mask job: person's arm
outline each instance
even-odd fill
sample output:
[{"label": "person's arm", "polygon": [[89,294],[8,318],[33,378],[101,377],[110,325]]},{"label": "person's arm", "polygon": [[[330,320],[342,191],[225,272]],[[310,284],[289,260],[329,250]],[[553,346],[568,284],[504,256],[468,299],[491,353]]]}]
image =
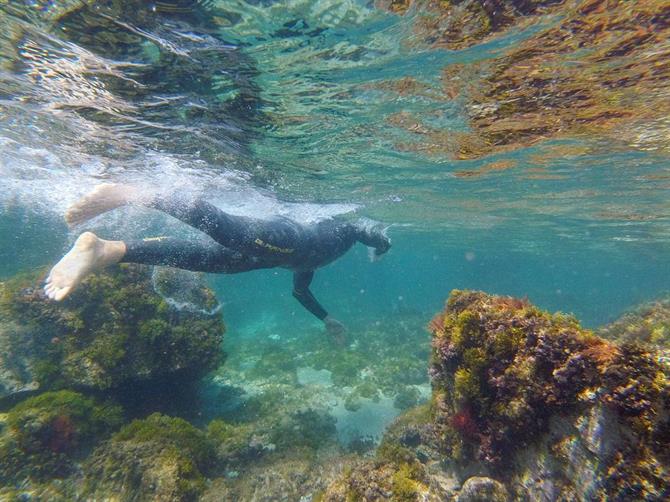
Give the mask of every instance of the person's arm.
[{"label": "person's arm", "polygon": [[309,288],[314,275],[313,271],[295,272],[293,279],[293,295],[301,304],[305,308],[324,323],[328,332],[333,335],[340,336],[345,330],[344,326],[337,320],[329,316],[327,312],[316,299],[311,292]]},{"label": "person's arm", "polygon": [[310,291],[309,286],[313,278],[314,273],[312,270],[307,272],[295,272],[293,279],[293,295],[301,304],[305,308],[317,318],[323,321],[328,315],[327,311],[323,308]]},{"label": "person's arm", "polygon": [[385,229],[378,228],[380,227],[367,224],[358,224],[356,227],[356,236],[357,240],[366,246],[374,248],[374,256],[379,257],[388,251],[391,246],[391,240],[386,234]]}]

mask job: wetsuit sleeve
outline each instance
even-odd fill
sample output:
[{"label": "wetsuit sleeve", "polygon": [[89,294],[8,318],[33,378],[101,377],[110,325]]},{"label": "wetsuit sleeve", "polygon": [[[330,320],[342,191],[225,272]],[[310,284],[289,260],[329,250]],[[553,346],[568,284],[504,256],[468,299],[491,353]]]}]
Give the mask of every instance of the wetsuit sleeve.
[{"label": "wetsuit sleeve", "polygon": [[374,248],[377,255],[381,255],[387,252],[391,246],[391,242],[387,235],[381,230],[377,228],[369,228],[357,227],[356,238],[360,242],[366,246]]},{"label": "wetsuit sleeve", "polygon": [[314,274],[313,270],[308,272],[295,272],[293,280],[293,295],[301,304],[305,308],[320,320],[324,320],[328,314],[326,310],[320,305],[309,289]]}]

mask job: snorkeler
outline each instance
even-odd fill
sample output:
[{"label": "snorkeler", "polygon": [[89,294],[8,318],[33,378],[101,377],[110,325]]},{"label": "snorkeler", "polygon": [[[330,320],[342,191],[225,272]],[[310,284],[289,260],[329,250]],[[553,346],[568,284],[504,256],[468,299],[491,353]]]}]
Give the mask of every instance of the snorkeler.
[{"label": "snorkeler", "polygon": [[390,240],[382,229],[367,224],[328,220],[308,225],[304,225],[284,217],[264,220],[232,215],[201,199],[190,199],[177,196],[147,196],[135,187],[115,184],[102,184],[69,208],[65,217],[69,225],[77,225],[103,213],[125,205],[138,205],[159,210],[201,231],[214,240],[209,242],[184,240],[168,237],[157,237],[134,241],[109,241],[101,239],[91,232],[81,234],[70,251],[53,267],[47,278],[44,290],[49,298],[60,301],[70,294],[86,276],[95,271],[120,262],[170,266],[192,271],[230,274],[265,268],[282,267],[293,271],[293,295],[306,309],[323,322],[329,334],[339,338],[344,331],[344,326],[329,315],[312,294],[309,287],[316,269],[328,264],[345,254],[357,241],[374,249],[374,257],[379,257],[388,251],[391,245]]}]

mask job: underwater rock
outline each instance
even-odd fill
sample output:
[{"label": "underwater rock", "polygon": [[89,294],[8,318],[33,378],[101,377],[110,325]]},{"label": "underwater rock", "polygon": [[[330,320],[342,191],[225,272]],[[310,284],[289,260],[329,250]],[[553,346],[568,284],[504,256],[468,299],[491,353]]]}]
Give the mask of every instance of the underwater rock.
[{"label": "underwater rock", "polygon": [[349,466],[356,462],[356,458],[337,455],[328,455],[315,458],[289,456],[276,457],[250,466],[246,472],[229,471],[225,477],[215,478],[199,500],[202,502],[243,501],[270,502],[281,501],[292,502],[323,501],[322,491]]},{"label": "underwater rock", "polygon": [[615,321],[598,329],[597,334],[604,338],[619,342],[637,342],[662,348],[666,350],[670,349],[670,297],[646,303],[623,315]]},{"label": "underwater rock", "polygon": [[505,502],[509,500],[509,496],[504,485],[498,481],[486,477],[474,476],[466,480],[459,492],[456,502]]},{"label": "underwater rock", "polygon": [[[224,326],[220,316],[172,308],[153,288],[150,268],[133,265],[121,265],[105,272],[89,276],[72,296],[59,304],[47,300],[36,277],[21,276],[0,284],[0,361],[0,398],[24,389],[54,389],[66,387],[82,387],[100,390],[118,387],[133,381],[143,381],[178,374],[186,379],[194,379],[217,367],[221,361]],[[204,296],[215,302],[213,292],[203,288]]]},{"label": "underwater rock", "polygon": [[75,462],[80,459],[112,430],[120,425],[122,420],[121,408],[113,404],[100,404],[78,393],[66,390],[50,392],[28,399],[12,408],[6,415],[0,438],[0,485],[18,484],[26,479],[38,482],[56,478],[63,478],[71,474],[76,467]]},{"label": "underwater rock", "polygon": [[96,449],[84,466],[85,481],[84,494],[86,500],[110,500],[110,496],[115,500],[178,502],[195,500],[206,487],[204,474],[211,470],[215,456],[213,448],[205,433],[197,429],[182,419],[169,417],[155,413],[142,420],[136,420],[125,426],[107,442]]},{"label": "underwater rock", "polygon": [[[654,352],[633,344],[614,345],[581,328],[575,319],[562,314],[548,314],[531,305],[528,301],[469,291],[453,291],[444,312],[432,321],[433,351],[430,371],[433,382],[433,410],[443,438],[442,447],[457,465],[480,464],[482,469],[520,480],[533,478],[527,475],[536,468],[543,473],[539,478],[555,484],[554,490],[575,498],[623,497],[656,498],[670,488],[670,467],[665,446],[670,438],[670,417],[665,413],[670,397],[670,377]],[[540,494],[540,488],[525,486],[531,496]]]},{"label": "underwater rock", "polygon": [[[349,495],[365,500],[443,500],[454,497],[458,500],[593,500],[663,500],[670,491],[670,457],[667,447],[670,441],[670,372],[651,348],[629,343],[617,345],[581,328],[574,318],[560,313],[551,315],[523,300],[471,291],[453,291],[443,312],[430,323],[433,347],[430,368],[433,390],[431,405],[417,408],[399,417],[386,433],[374,460],[361,464],[328,488],[326,500],[346,500]],[[479,498],[478,490],[492,492]]]},{"label": "underwater rock", "polygon": [[394,501],[447,500],[453,493],[452,488],[456,483],[434,467],[442,463],[442,457],[435,444],[436,431],[431,421],[431,413],[428,405],[423,405],[409,411],[397,418],[388,429],[374,458],[351,464],[344,474],[327,488],[321,497],[324,502],[345,502],[351,500],[371,501],[388,500]]}]

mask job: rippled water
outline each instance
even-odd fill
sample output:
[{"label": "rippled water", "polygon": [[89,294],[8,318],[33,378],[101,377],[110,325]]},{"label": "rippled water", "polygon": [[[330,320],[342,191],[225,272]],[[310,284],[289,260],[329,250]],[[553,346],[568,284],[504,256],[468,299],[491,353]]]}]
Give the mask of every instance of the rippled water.
[{"label": "rippled water", "polygon": [[[612,33],[593,31],[607,11],[551,10],[558,2],[546,2],[547,9],[519,8],[483,27],[457,10],[447,16],[421,3],[334,1],[287,1],[177,2],[178,8],[147,2],[5,2],[0,8],[3,22],[0,88],[1,202],[14,218],[50,218],[60,240],[65,229],[58,222],[66,206],[100,180],[116,180],[202,191],[232,212],[267,215],[278,212],[309,220],[352,210],[394,224],[398,262],[385,271],[397,275],[404,251],[424,253],[416,262],[428,271],[389,295],[418,298],[416,304],[438,305],[452,285],[469,285],[551,299],[545,304],[602,320],[665,287],[669,273],[668,162],[667,85],[662,58],[668,50],[663,24],[634,10],[611,15]],[[622,16],[658,29],[657,40],[641,39],[637,46],[626,41],[635,29],[613,23]],[[121,233],[143,233],[148,223],[139,217],[134,225],[122,216],[109,227],[119,230],[119,219],[127,223]],[[9,251],[22,247],[8,218]],[[661,11],[658,2],[644,2],[635,9]],[[433,273],[441,280],[417,289]],[[481,259],[481,272],[465,256]],[[637,77],[633,85],[610,82]]]}]

